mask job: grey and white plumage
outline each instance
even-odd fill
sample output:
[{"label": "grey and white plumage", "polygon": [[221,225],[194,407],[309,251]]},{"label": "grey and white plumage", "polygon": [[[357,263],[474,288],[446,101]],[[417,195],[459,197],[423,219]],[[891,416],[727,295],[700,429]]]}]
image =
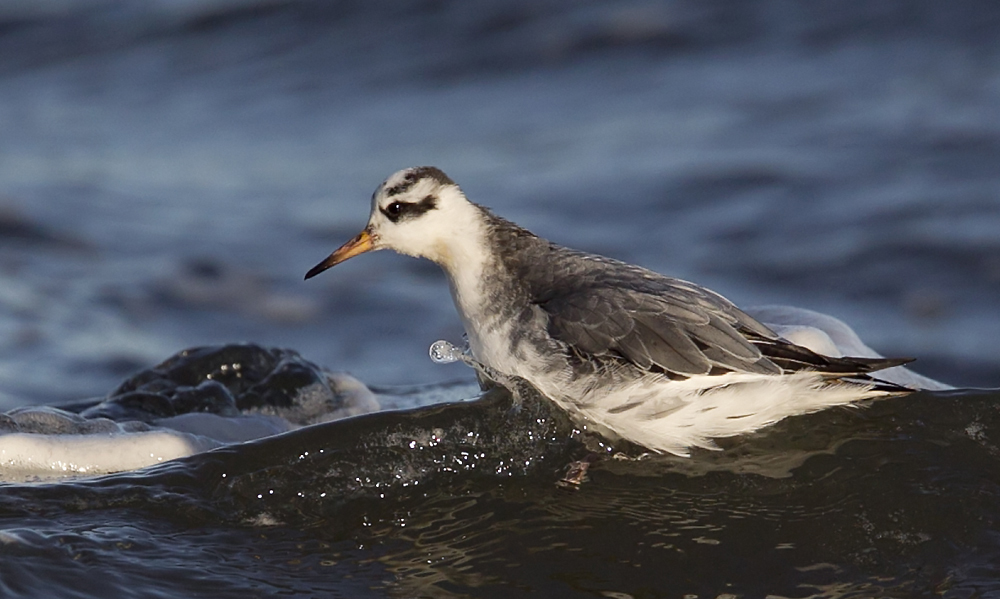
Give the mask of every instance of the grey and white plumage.
[{"label": "grey and white plumage", "polygon": [[786,417],[869,398],[908,392],[906,388],[872,378],[868,374],[909,360],[827,357],[785,340],[718,294],[697,285],[615,260],[566,248],[547,241],[469,201],[455,183],[436,167],[415,167],[392,174],[373,194],[371,215],[365,230],[307,273],[306,279],[361,252],[385,249],[432,260],[444,268],[474,358],[498,372],[523,378],[568,412],[582,426],[619,437],[657,451],[686,455],[690,446],[713,447],[711,439],[750,432]]}]

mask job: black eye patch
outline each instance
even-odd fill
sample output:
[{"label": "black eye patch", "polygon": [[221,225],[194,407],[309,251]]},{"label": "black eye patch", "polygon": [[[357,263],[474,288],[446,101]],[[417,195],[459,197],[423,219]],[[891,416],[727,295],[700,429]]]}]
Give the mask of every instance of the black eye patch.
[{"label": "black eye patch", "polygon": [[418,217],[437,207],[437,198],[433,195],[428,195],[418,202],[410,202],[394,201],[384,207],[380,207],[380,211],[392,222]]}]

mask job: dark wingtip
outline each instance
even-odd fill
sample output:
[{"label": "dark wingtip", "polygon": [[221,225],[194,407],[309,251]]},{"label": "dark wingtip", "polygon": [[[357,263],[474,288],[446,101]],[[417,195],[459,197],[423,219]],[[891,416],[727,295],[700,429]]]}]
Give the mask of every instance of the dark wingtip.
[{"label": "dark wingtip", "polygon": [[917,359],[908,357],[906,358],[850,358],[853,360],[863,364],[867,367],[867,372],[874,372],[914,362]]}]

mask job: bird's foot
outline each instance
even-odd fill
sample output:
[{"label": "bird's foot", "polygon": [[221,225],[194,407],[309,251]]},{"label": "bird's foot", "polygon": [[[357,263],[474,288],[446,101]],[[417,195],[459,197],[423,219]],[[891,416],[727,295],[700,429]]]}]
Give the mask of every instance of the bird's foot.
[{"label": "bird's foot", "polygon": [[564,477],[556,483],[558,487],[569,489],[576,489],[589,479],[588,472],[591,465],[600,459],[601,455],[591,452],[584,459],[572,462],[567,467],[567,471]]}]

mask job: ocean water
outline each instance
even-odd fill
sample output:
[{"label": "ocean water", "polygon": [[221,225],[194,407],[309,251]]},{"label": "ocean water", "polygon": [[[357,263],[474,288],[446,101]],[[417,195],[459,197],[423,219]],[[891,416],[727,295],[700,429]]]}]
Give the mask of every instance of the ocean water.
[{"label": "ocean water", "polygon": [[387,253],[362,256],[305,283],[305,271],[365,225],[371,191],[392,171],[419,163],[440,166],[477,202],[557,242],[637,263],[711,287],[741,305],[790,304],[834,314],[883,355],[916,356],[915,370],[964,389],[1000,386],[1000,43],[1000,9],[987,1],[792,3],[781,1],[386,3],[256,0],[45,0],[0,4],[0,408],[87,402],[111,393],[125,378],[190,346],[247,342],[294,349],[308,360],[384,391],[383,404],[400,410],[322,424],[129,473],[52,483],[8,485],[0,491],[0,585],[8,596],[605,596],[989,596],[997,593],[996,392],[935,392],[795,419],[689,459],[597,460],[579,489],[558,484],[568,466],[590,451],[541,404],[512,414],[502,393],[437,409],[424,405],[469,388],[473,376],[465,366],[432,364],[426,349],[437,338],[459,343],[462,332],[441,274],[432,265]]},{"label": "ocean water", "polygon": [[[311,426],[249,443],[230,445],[141,471],[52,483],[6,485],[0,498],[0,587],[8,597],[520,597],[987,597],[1000,592],[1000,543],[997,535],[999,396],[996,392],[921,393],[853,409],[836,409],[783,421],[761,433],[724,441],[720,452],[699,451],[690,458],[659,456],[639,459],[635,448],[615,447],[617,458],[582,436],[548,403],[535,395],[516,404],[499,388],[475,400],[373,414]],[[568,467],[581,461],[591,464],[584,482],[565,483]]]}]

